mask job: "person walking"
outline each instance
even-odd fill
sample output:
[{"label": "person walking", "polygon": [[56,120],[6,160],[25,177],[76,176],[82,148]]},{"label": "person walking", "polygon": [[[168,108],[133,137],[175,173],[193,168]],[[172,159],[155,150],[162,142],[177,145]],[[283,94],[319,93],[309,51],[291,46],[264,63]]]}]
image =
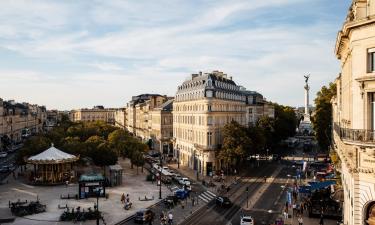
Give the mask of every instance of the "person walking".
[{"label": "person walking", "polygon": [[324,225],[323,214],[321,214],[320,219],[319,225]]},{"label": "person walking", "polygon": [[168,218],[168,224],[171,225],[173,224],[173,214],[170,212],[169,211]]},{"label": "person walking", "polygon": [[125,202],[125,196],[124,192],[121,196],[121,203],[124,204]]},{"label": "person walking", "polygon": [[298,224],[301,225],[303,225],[303,219],[300,215],[298,219]]}]

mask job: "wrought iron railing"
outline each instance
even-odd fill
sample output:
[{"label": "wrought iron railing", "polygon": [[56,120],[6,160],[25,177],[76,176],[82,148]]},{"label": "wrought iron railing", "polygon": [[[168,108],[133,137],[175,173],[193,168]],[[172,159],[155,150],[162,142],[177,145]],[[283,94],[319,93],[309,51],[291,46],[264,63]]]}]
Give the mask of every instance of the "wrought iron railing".
[{"label": "wrought iron railing", "polygon": [[356,129],[344,128],[340,127],[338,123],[334,123],[334,125],[333,127],[335,132],[339,135],[341,139],[346,140],[362,142],[375,142],[375,132],[374,130]]}]

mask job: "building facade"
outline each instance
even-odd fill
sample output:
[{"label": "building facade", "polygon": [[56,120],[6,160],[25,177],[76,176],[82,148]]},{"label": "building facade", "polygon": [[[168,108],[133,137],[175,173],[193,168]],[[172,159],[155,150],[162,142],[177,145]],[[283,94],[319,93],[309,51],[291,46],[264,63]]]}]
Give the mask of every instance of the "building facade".
[{"label": "building facade", "polygon": [[105,108],[102,106],[96,106],[91,109],[82,109],[74,110],[70,111],[69,116],[69,117],[72,122],[76,122],[80,121],[84,122],[88,122],[103,121],[109,124],[115,125],[115,115],[116,109],[109,108]]},{"label": "building facade", "polygon": [[[134,135],[140,138],[145,142],[152,141],[156,138],[151,138],[152,133],[151,132],[153,127],[160,125],[161,124],[157,124],[153,125],[151,116],[153,115],[153,110],[159,111],[161,106],[166,102],[172,98],[163,95],[155,94],[141,94],[143,95],[133,96],[131,101],[127,105],[127,130]],[[152,145],[156,144],[153,142],[151,144],[154,149],[156,147]]]},{"label": "building facade", "polygon": [[179,163],[197,171],[198,174],[211,175],[213,171],[220,169],[220,163],[217,159],[216,154],[222,143],[222,128],[228,123],[233,120],[242,125],[247,126],[255,123],[257,118],[266,114],[273,117],[273,112],[272,105],[266,106],[267,104],[261,95],[255,92],[250,92],[235,83],[232,78],[221,72],[217,71],[210,73],[191,74],[191,78],[182,83],[178,88],[173,105],[173,120],[174,154]]},{"label": "building facade", "polygon": [[114,116],[115,126],[117,126],[121,128],[126,129],[127,127],[127,112],[126,108],[120,108],[115,111]]},{"label": "building facade", "polygon": [[3,150],[5,146],[21,142],[23,138],[25,138],[31,135],[43,132],[46,124],[47,116],[47,112],[45,107],[27,103],[17,103],[12,100],[8,101],[4,101],[0,97],[0,149]]},{"label": "building facade", "polygon": [[149,120],[151,124],[150,137],[152,140],[154,145],[154,149],[158,150],[164,154],[169,156],[173,158],[173,145],[172,141],[173,135],[173,117],[172,113],[173,107],[173,99],[170,99],[164,103],[160,106],[151,111],[150,112],[150,120]]},{"label": "building facade", "polygon": [[333,147],[340,159],[338,171],[341,171],[342,184],[344,192],[344,204],[343,208],[344,224],[348,225],[375,224],[375,112],[375,0],[354,0],[350,8],[345,22],[337,37],[335,53],[341,64],[341,73],[335,81],[337,88],[337,96],[332,99],[333,107]]}]

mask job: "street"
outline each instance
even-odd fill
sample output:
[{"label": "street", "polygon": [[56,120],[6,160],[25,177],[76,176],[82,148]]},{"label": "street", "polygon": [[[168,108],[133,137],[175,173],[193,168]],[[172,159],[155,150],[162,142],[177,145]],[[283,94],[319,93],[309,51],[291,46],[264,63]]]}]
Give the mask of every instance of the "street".
[{"label": "street", "polygon": [[[270,177],[279,171],[281,175],[278,175],[278,178],[287,174],[287,169],[283,169],[281,164],[271,164],[256,168],[251,169],[232,190],[228,193],[228,196],[231,200],[233,204],[230,208],[226,209],[219,206],[212,202],[206,207],[201,209],[186,220],[182,224],[186,225],[191,224],[239,224],[240,215],[243,207],[246,207],[246,188],[248,188],[249,199],[258,198],[263,199],[259,202],[260,208],[257,201],[256,208],[268,210],[271,205],[274,205],[275,200],[277,200],[277,204],[271,208],[276,210],[277,208],[282,206],[283,199],[278,197],[281,189],[279,184],[272,184],[271,189],[267,187],[265,194],[259,193],[263,186],[266,187],[271,184],[264,182],[264,177]],[[253,210],[249,212],[255,219],[255,221],[259,221],[258,217],[263,219],[263,212],[258,210]],[[269,221],[272,221],[272,218],[267,215]],[[270,191],[273,195],[268,195]],[[276,192],[278,186],[279,191]]]}]

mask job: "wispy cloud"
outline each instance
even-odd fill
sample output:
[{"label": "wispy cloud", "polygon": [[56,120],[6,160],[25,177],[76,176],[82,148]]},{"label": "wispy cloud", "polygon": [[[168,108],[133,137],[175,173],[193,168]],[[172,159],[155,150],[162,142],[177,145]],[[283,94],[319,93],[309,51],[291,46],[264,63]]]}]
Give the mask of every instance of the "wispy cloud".
[{"label": "wispy cloud", "polygon": [[[263,93],[268,99],[285,104],[300,105],[303,101],[303,74],[308,72],[312,74],[312,90],[313,94],[324,84],[332,80],[338,72],[338,63],[332,52],[335,36],[343,21],[350,0],[333,0],[328,3],[324,0],[310,1],[306,0],[228,1],[220,0],[216,1],[194,0],[127,1],[117,0],[88,2],[44,1],[29,2],[20,0],[16,1],[7,0],[1,2],[0,19],[0,56],[11,59],[5,62],[0,62],[0,85],[5,93],[10,93],[11,88],[19,83],[24,84],[16,97],[38,98],[49,106],[58,108],[87,107],[97,104],[121,106],[133,95],[143,92],[158,92],[165,94],[174,95],[177,86],[190,73],[200,71],[221,70],[232,75],[236,82],[246,87]],[[69,101],[61,99],[71,91],[82,94],[79,98],[69,97]],[[48,98],[40,94],[51,88],[55,88]]]}]

